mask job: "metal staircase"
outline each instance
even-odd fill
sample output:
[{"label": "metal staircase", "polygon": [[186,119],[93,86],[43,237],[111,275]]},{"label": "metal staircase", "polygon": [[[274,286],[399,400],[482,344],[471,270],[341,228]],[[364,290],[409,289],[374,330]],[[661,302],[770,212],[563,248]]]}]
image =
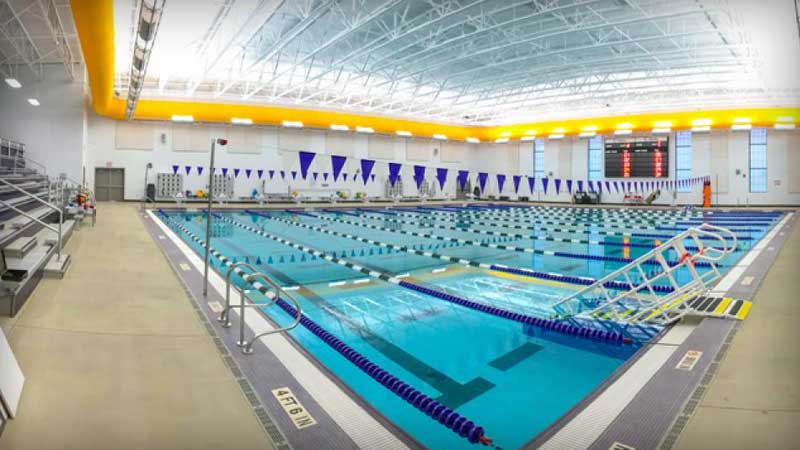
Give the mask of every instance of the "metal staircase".
[{"label": "metal staircase", "polygon": [[[623,267],[609,274],[590,285],[556,303],[554,309],[560,318],[580,317],[607,320],[626,324],[647,323],[661,325],[672,323],[691,311],[688,302],[707,294],[721,276],[718,265],[721,259],[736,250],[737,242],[736,236],[728,229],[708,224],[704,224],[684,231]],[[652,264],[647,261],[657,261],[659,270],[653,272]],[[696,265],[700,260],[708,264],[700,269]],[[688,251],[686,241],[693,243],[690,247],[698,250]]]}]

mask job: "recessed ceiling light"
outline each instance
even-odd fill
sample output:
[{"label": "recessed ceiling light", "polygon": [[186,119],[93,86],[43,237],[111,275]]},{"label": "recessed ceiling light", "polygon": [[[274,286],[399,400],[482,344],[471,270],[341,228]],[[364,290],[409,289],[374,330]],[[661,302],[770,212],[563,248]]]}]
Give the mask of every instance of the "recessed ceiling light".
[{"label": "recessed ceiling light", "polygon": [[40,102],[35,98],[30,98],[27,100],[30,105],[35,106],[40,106]]},{"label": "recessed ceiling light", "polygon": [[12,88],[18,89],[22,87],[21,83],[16,79],[14,78],[5,78],[5,82]]},{"label": "recessed ceiling light", "polygon": [[233,124],[246,125],[252,125],[254,121],[250,118],[244,118],[234,117],[230,120]]},{"label": "recessed ceiling light", "polygon": [[356,126],[356,131],[360,133],[364,133],[371,134],[375,132],[373,128],[369,127]]}]

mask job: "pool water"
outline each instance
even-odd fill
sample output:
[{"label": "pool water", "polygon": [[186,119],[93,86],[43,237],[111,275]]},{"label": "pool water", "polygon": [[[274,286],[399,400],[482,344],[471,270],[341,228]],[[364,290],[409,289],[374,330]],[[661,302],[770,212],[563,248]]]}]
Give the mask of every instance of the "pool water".
[{"label": "pool water", "polygon": [[[212,220],[211,246],[232,261],[250,262],[284,286],[299,286],[292,294],[300,301],[303,314],[394,376],[483,427],[487,436],[504,449],[519,448],[572,408],[645,344],[641,339],[623,346],[550,332],[474,310],[372,277],[247,230],[243,225],[391,276],[437,288],[477,302],[541,318],[553,317],[552,305],[581,286],[517,276],[407,252],[390,246],[406,247],[479,262],[576,276],[598,278],[626,264],[613,258],[634,258],[703,218],[697,213],[650,212],[645,216],[608,212],[589,213],[561,208],[489,208],[396,209],[387,214],[352,209],[342,213],[316,211],[222,212]],[[415,408],[377,382],[304,327],[297,327],[289,334],[367,402],[423,445],[433,449],[472,449],[475,445]],[[730,223],[741,239],[738,250],[723,261],[728,266],[743,255],[780,217],[777,213],[753,212],[746,215],[717,213],[712,223]],[[200,255],[203,247],[174,225],[178,224],[198,236],[205,236],[206,220],[202,213],[166,212],[161,217]],[[280,325],[289,324],[293,319],[277,307],[265,308],[263,312]],[[570,255],[538,254],[481,246],[499,244]],[[213,266],[224,275],[227,269],[212,257]],[[379,242],[373,245],[344,236],[350,235]],[[660,237],[623,235],[640,232]],[[401,231],[434,236],[403,235]],[[474,241],[470,246],[457,239]],[[651,327],[648,337],[659,331]]]}]

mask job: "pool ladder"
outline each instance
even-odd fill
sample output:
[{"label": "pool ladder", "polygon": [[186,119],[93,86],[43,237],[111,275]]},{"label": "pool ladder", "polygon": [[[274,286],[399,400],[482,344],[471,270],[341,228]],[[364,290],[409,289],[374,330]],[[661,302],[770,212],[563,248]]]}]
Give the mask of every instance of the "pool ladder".
[{"label": "pool ladder", "polygon": [[[736,250],[737,244],[736,235],[728,229],[708,224],[703,224],[682,232],[623,267],[599,279],[579,291],[560,300],[553,306],[559,318],[569,318],[577,316],[615,321],[619,323],[649,323],[661,325],[672,323],[693,310],[686,303],[699,296],[707,295],[713,285],[721,276],[718,266],[719,260]],[[657,261],[660,270],[655,273],[647,270],[643,265],[652,260]],[[690,276],[687,282],[679,282],[676,272],[684,268]],[[701,273],[694,264],[699,260],[707,263],[707,270]],[[691,254],[683,243],[689,239],[697,250]],[[672,252],[679,257],[677,264],[669,264],[669,257]],[[705,245],[703,239],[720,242],[714,245]],[[618,289],[620,280],[629,288]]]},{"label": "pool ladder", "polygon": [[[271,279],[268,275],[258,271],[254,266],[244,262],[239,262],[231,265],[226,274],[226,285],[225,306],[217,320],[226,328],[231,328],[230,312],[234,308],[239,308],[240,315],[239,340],[235,343],[241,348],[242,354],[253,354],[253,344],[264,336],[288,331],[294,328],[300,323],[302,316],[302,311],[298,301],[290,294]],[[251,307],[266,308],[275,304],[280,299],[288,300],[293,303],[296,314],[294,322],[287,326],[267,331],[256,335],[249,341],[245,339],[245,310]],[[244,287],[249,284],[256,288],[265,287],[273,291],[269,303],[255,303],[249,297],[249,291]],[[230,276],[234,273],[238,274],[245,282],[241,288],[234,286],[232,287],[240,292],[240,305],[231,305],[230,297],[232,284]],[[252,273],[245,273],[240,267],[249,269]],[[260,284],[259,280],[265,282],[266,286]]]}]

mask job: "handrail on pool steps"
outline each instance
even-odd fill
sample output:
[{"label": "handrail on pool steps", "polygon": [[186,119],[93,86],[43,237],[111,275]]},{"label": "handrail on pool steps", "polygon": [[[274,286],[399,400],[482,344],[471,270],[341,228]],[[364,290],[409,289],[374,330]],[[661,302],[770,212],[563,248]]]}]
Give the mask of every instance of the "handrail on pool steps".
[{"label": "handrail on pool steps", "polygon": [[[285,332],[294,328],[300,323],[302,316],[302,311],[298,301],[290,294],[276,283],[267,275],[259,271],[253,266],[245,262],[239,262],[231,265],[226,274],[226,289],[225,306],[218,319],[225,328],[231,327],[230,312],[233,307],[230,302],[231,276],[234,272],[241,277],[246,284],[251,284],[258,288],[255,283],[259,280],[267,283],[266,289],[274,289],[274,295],[266,305],[252,302],[244,286],[238,288],[234,286],[240,292],[240,331],[237,345],[242,349],[242,353],[247,354],[253,353],[253,344],[262,337],[273,334]],[[285,327],[278,328],[257,334],[248,342],[245,338],[245,312],[247,307],[257,307],[264,308],[272,306],[280,299],[279,294],[293,303],[295,312],[295,319],[293,323]],[[240,267],[245,267],[254,272],[249,274],[245,273]],[[250,300],[248,304],[246,300]]]}]

